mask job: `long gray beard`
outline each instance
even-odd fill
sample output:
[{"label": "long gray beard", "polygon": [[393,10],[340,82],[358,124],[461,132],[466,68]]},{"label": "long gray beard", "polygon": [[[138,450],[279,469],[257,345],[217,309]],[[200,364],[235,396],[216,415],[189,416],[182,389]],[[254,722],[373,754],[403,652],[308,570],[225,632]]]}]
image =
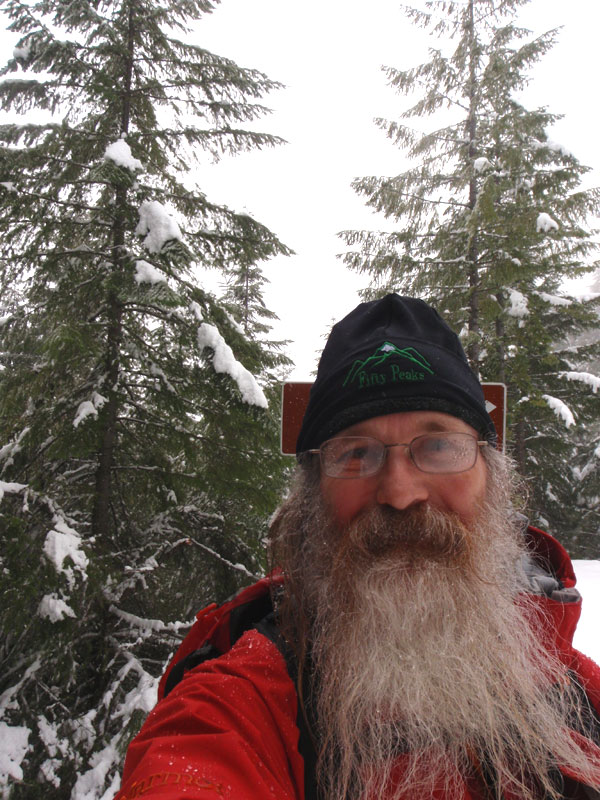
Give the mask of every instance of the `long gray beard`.
[{"label": "long gray beard", "polygon": [[567,720],[579,714],[577,702],[565,684],[565,669],[543,646],[539,632],[540,621],[525,601],[515,602],[521,586],[518,566],[525,552],[518,531],[506,521],[504,509],[487,502],[471,529],[455,517],[428,507],[402,512],[382,508],[364,515],[340,531],[322,506],[311,515],[312,535],[305,536],[298,563],[289,567],[301,587],[315,676],[318,731],[321,748],[318,763],[318,778],[327,800],[380,797],[431,798],[435,786],[456,797],[463,777],[485,769],[502,791],[523,798],[558,797],[556,763],[564,764],[590,784],[598,786],[600,764],[592,762],[566,732]]}]

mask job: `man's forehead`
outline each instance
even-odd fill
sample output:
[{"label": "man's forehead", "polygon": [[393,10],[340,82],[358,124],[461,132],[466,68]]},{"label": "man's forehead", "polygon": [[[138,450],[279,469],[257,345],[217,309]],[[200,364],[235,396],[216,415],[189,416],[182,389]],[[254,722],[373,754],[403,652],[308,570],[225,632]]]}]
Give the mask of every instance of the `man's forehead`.
[{"label": "man's forehead", "polygon": [[404,432],[416,435],[423,433],[453,431],[466,432],[477,436],[477,431],[471,426],[458,417],[442,412],[422,410],[424,411],[417,411],[397,412],[365,419],[340,431],[335,438],[342,436],[355,435],[374,435],[378,433]]}]

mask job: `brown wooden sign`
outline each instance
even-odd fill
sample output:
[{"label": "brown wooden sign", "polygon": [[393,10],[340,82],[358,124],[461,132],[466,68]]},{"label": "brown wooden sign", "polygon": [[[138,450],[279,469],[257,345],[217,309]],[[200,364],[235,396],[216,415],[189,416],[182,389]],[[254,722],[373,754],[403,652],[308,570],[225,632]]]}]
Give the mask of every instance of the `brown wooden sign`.
[{"label": "brown wooden sign", "polygon": [[[281,439],[281,450],[283,454],[294,455],[297,439],[308,402],[312,382],[288,382],[283,384]],[[506,385],[502,383],[482,383],[487,409],[495,426],[498,437],[498,448],[503,451],[504,447],[506,427]]]}]

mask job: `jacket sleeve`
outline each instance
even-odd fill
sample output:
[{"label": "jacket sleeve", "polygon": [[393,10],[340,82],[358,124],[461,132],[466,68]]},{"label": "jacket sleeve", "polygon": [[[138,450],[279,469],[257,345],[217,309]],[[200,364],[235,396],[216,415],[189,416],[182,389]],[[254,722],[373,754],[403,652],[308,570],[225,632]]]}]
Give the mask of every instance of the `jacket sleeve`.
[{"label": "jacket sleeve", "polygon": [[191,670],[166,698],[158,703],[129,747],[126,758],[121,789],[114,800],[132,800],[139,797],[149,800],[267,800],[302,800],[304,793],[303,761],[298,751],[297,702],[295,688],[288,675],[284,659],[274,645],[257,631],[252,630],[243,635],[229,653]]}]

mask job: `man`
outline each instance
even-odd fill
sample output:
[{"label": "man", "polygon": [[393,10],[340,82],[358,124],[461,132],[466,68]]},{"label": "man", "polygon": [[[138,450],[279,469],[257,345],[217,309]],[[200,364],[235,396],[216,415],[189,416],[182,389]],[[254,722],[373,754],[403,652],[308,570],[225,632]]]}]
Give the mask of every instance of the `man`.
[{"label": "man", "polygon": [[[209,644],[195,653],[185,642],[166,681],[168,696],[160,701],[129,750],[120,798],[191,798],[369,800],[373,798],[546,800],[600,798],[600,669],[570,646],[581,603],[570,562],[563,548],[546,534],[528,527],[510,508],[516,489],[511,464],[493,447],[496,437],[479,382],[468,365],[459,340],[432,308],[417,300],[392,295],[360,306],[334,327],[325,348],[297,444],[299,467],[296,482],[271,525],[271,552],[276,569],[269,581],[275,610],[268,615],[258,586],[246,591],[247,602],[233,601],[226,614],[208,609],[215,621]],[[223,638],[241,612],[260,617],[230,647]]]}]

